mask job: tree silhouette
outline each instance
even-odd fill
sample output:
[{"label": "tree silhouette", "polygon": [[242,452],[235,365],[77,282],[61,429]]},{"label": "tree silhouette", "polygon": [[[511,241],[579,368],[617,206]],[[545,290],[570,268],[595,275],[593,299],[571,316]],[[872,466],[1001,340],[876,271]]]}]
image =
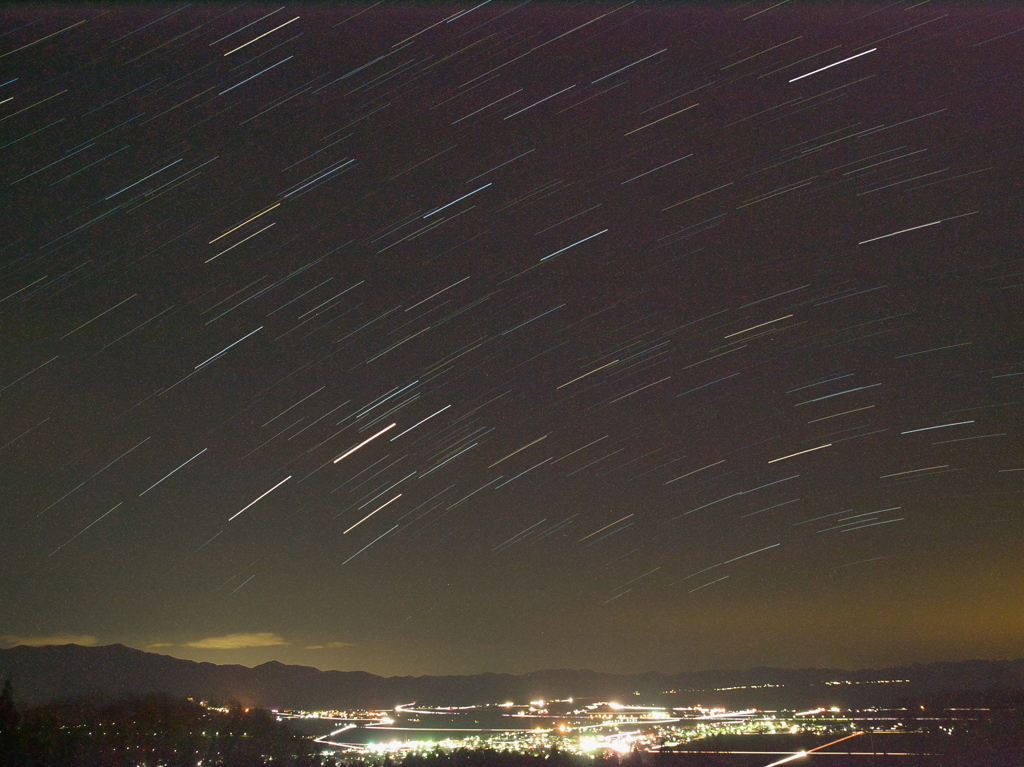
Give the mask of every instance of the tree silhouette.
[{"label": "tree silhouette", "polygon": [[325,767],[336,762],[313,755],[312,744],[292,731],[266,710],[234,708],[225,713],[161,694],[104,703],[84,698],[18,711],[9,678],[0,692],[0,766],[9,767],[193,767],[198,763],[220,767]]}]

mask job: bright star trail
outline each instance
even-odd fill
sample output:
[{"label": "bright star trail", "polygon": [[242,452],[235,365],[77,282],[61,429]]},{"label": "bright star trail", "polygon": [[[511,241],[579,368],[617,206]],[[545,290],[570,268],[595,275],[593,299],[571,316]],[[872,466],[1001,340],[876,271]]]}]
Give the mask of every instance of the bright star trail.
[{"label": "bright star trail", "polygon": [[[986,5],[490,3],[157,5],[7,4],[0,16],[0,183],[5,190],[0,268],[0,452],[0,637],[82,636],[218,663],[285,662],[387,674],[446,674],[568,668],[633,671],[770,666],[860,666],[1024,655],[1024,428],[1024,162],[1024,10]],[[274,645],[204,650],[204,638],[272,634]]]}]

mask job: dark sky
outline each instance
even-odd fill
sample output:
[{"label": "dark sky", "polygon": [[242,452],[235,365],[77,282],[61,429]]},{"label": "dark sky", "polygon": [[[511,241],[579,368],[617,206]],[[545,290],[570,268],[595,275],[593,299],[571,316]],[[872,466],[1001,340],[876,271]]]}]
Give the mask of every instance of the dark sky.
[{"label": "dark sky", "polygon": [[472,4],[7,6],[0,20],[0,184],[4,191],[0,305],[0,632],[4,643],[121,643],[194,659],[251,664],[271,660],[392,675],[577,668],[616,671],[828,665],[844,667],[1024,654],[1024,449],[1024,281],[1021,137],[1024,12],[1010,4],[548,4],[489,2]]}]

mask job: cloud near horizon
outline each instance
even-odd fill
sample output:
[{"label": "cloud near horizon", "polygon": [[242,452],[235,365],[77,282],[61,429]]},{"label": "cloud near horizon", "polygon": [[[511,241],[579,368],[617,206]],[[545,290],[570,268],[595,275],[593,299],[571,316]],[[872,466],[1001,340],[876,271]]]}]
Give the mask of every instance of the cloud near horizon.
[{"label": "cloud near horizon", "polygon": [[335,641],[336,642],[330,642],[323,644],[307,646],[305,649],[309,650],[334,649],[355,646],[355,643]]},{"label": "cloud near horizon", "polygon": [[52,645],[58,645],[75,644],[89,646],[97,645],[98,641],[97,636],[89,635],[56,634],[51,636],[31,637],[24,637],[12,635],[6,635],[0,636],[0,641],[15,646],[21,645],[37,647]]},{"label": "cloud near horizon", "polygon": [[256,632],[254,633],[236,633],[218,637],[210,637],[184,644],[181,646],[203,649],[215,649],[230,650],[277,646],[290,644],[277,634],[270,632]]}]

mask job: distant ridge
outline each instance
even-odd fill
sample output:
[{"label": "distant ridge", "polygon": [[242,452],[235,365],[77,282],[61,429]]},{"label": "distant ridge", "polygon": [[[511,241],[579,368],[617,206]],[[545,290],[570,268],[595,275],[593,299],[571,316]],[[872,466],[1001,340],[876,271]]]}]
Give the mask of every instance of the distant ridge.
[{"label": "distant ridge", "polygon": [[[610,674],[583,670],[546,670],[520,675],[490,673],[458,676],[383,677],[360,671],[328,671],[273,661],[253,667],[194,662],[130,648],[120,644],[92,647],[69,645],[0,649],[0,676],[12,675],[16,700],[25,705],[84,696],[115,698],[161,691],[177,696],[219,700],[234,699],[248,705],[312,710],[371,708],[391,708],[401,703],[465,705],[573,697],[615,700],[627,704],[635,699],[660,700],[673,705],[726,705],[732,707],[778,708],[823,705],[856,706],[893,704],[897,701],[954,691],[1024,689],[1024,659],[942,662],[878,669],[849,670],[756,668],[740,671],[716,671],[677,673]],[[905,682],[881,683],[885,680],[909,680]],[[658,697],[671,689],[677,693]],[[851,684],[825,684],[840,681]]]}]

